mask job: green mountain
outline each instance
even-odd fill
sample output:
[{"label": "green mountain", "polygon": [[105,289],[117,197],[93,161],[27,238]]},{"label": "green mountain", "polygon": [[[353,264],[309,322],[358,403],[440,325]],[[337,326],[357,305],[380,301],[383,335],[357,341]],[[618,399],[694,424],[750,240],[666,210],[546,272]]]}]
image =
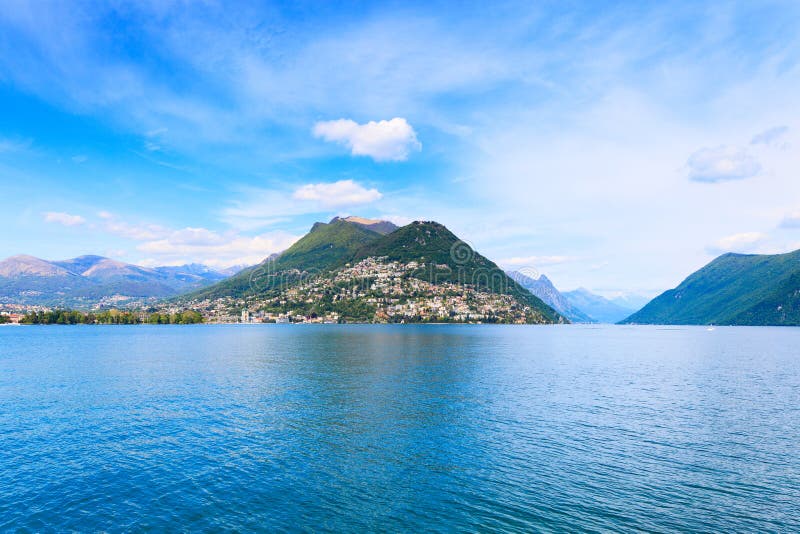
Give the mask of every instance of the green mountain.
[{"label": "green mountain", "polygon": [[353,257],[356,251],[366,244],[381,238],[381,234],[373,231],[364,226],[336,217],[329,223],[316,222],[306,235],[281,254],[270,256],[260,264],[243,270],[220,283],[188,295],[188,299],[212,299],[226,297],[238,298],[263,292],[279,284],[283,285],[293,281],[292,271],[300,271],[297,276],[320,273],[341,265]]},{"label": "green mountain", "polygon": [[510,277],[494,263],[476,252],[441,224],[431,221],[416,221],[360,248],[353,258],[354,262],[370,257],[382,257],[391,262],[407,263],[411,262],[424,263],[427,268],[421,268],[413,274],[414,277],[435,284],[446,283],[473,286],[480,290],[510,295],[530,306],[548,322],[556,322],[565,320],[558,313]]},{"label": "green mountain", "polygon": [[362,225],[349,222],[343,219],[335,218],[329,223],[315,223],[310,232],[279,256],[275,262],[275,270],[298,269],[309,271],[323,271],[343,263],[352,258],[354,253],[365,245],[380,238],[381,234],[368,229]]},{"label": "green mountain", "polygon": [[660,295],[638,312],[625,319],[624,323],[651,324],[788,325],[800,326],[800,250],[791,253],[775,255],[747,255],[730,253],[721,256],[690,276],[677,287]]},{"label": "green mountain", "polygon": [[223,316],[222,308],[228,305],[228,317],[239,309],[255,310],[269,317],[279,314],[295,317],[336,317],[341,320],[356,321],[416,322],[420,321],[493,322],[530,322],[539,323],[568,322],[564,318],[509,277],[494,263],[477,253],[442,225],[434,222],[416,222],[387,233],[375,232],[371,228],[390,230],[379,222],[350,217],[346,219],[335,218],[329,223],[316,223],[309,233],[280,255],[204,290],[185,296],[183,300],[199,302]]},{"label": "green mountain", "polygon": [[[342,219],[343,220],[357,225],[382,235],[385,235],[398,229],[398,226],[389,221],[370,219],[354,216],[349,216]],[[339,220],[338,216],[334,221]]]}]

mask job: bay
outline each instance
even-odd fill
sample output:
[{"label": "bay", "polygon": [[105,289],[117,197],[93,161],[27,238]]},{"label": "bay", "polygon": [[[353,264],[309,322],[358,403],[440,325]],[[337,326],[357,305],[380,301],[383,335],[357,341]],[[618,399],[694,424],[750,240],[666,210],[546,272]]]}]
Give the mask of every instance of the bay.
[{"label": "bay", "polygon": [[219,530],[312,531],[799,531],[800,523],[800,329],[601,326],[353,325],[201,325],[193,326],[0,327],[0,530],[58,531]]}]

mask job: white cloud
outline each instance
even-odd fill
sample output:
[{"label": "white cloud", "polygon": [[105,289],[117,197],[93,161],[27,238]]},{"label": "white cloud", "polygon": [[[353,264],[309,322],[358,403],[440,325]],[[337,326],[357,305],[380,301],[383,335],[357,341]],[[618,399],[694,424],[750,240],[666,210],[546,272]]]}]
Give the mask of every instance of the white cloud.
[{"label": "white cloud", "polygon": [[751,141],[752,145],[762,144],[767,146],[783,148],[787,146],[783,141],[783,140],[790,129],[786,126],[778,126],[769,129],[754,136]]},{"label": "white cloud", "polygon": [[81,215],[74,215],[62,212],[48,212],[44,214],[44,222],[60,224],[66,226],[76,226],[84,224],[86,221]]},{"label": "white cloud", "polygon": [[233,233],[220,234],[203,228],[186,228],[172,232],[165,238],[142,243],[136,247],[138,251],[149,256],[140,262],[145,265],[176,265],[197,262],[216,268],[225,268],[238,265],[253,265],[262,261],[270,254],[283,251],[290,246],[300,237],[280,231],[253,236],[244,236]]},{"label": "white cloud", "polygon": [[296,200],[317,202],[326,207],[339,207],[366,204],[381,199],[383,195],[376,189],[368,189],[351,180],[343,180],[331,183],[307,184],[297,189],[292,196]]},{"label": "white cloud", "polygon": [[800,228],[800,210],[798,210],[786,215],[780,225],[783,228],[790,228],[788,229]]},{"label": "white cloud", "polygon": [[756,252],[768,239],[768,235],[758,232],[745,232],[724,237],[708,248],[709,252],[714,253],[734,252],[745,253]]},{"label": "white cloud", "polygon": [[[216,268],[224,268],[241,265],[252,265],[258,263],[271,254],[285,250],[300,237],[284,231],[276,231],[253,236],[244,235],[234,230],[220,232],[200,227],[186,227],[177,229],[145,222],[131,223],[107,211],[99,211],[96,216],[103,222],[90,225],[89,228],[139,242],[128,252],[123,249],[113,251],[113,257],[130,256],[134,250],[145,257],[136,263],[146,266],[179,265],[190,263],[200,263]],[[66,214],[52,214],[61,216]]]},{"label": "white cloud", "polygon": [[164,127],[158,127],[145,132],[145,136],[148,137],[156,137],[167,133],[168,129]]},{"label": "white cloud", "polygon": [[376,161],[401,161],[407,159],[411,151],[420,151],[422,145],[417,139],[415,131],[405,118],[394,118],[390,120],[371,121],[363,125],[349,119],[345,119],[317,122],[313,128],[314,136],[330,142],[335,142],[348,147],[353,155],[369,156]]},{"label": "white cloud", "polygon": [[690,156],[687,162],[691,181],[711,183],[749,178],[757,175],[761,170],[761,165],[755,157],[744,148],[733,146],[721,146],[713,148],[704,148],[697,151]]},{"label": "white cloud", "polygon": [[352,180],[343,180],[335,182],[327,183],[306,184],[292,190],[248,188],[241,191],[242,195],[222,210],[222,220],[228,224],[242,230],[253,230],[288,221],[292,216],[330,212],[344,208],[363,205],[380,200],[384,196],[377,189],[365,187]]}]

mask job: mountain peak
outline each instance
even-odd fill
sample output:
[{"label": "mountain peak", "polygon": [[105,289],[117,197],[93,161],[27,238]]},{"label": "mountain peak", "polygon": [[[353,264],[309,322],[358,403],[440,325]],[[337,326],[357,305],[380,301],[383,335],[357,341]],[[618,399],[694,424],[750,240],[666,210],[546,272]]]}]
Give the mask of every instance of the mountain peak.
[{"label": "mountain peak", "polygon": [[482,320],[543,323],[566,322],[564,318],[505,274],[497,265],[478,253],[441,224],[433,221],[417,221],[382,235],[375,228],[391,222],[352,217],[336,217],[328,223],[316,223],[311,231],[285,251],[266,269],[242,272],[212,287],[185,296],[189,301],[243,299],[251,306],[314,318],[334,311],[340,318],[384,322],[395,316],[398,307],[408,306],[407,320],[475,321]]},{"label": "mountain peak", "polygon": [[519,271],[512,271],[507,274],[519,284],[551,307],[563,316],[567,317],[570,321],[587,323],[594,322],[594,319],[585,313],[580,309],[572,305],[564,295],[558,291],[558,290],[545,274],[541,274],[538,278],[534,278]]},{"label": "mountain peak", "polygon": [[345,217],[334,217],[329,224],[338,221],[344,221],[372,231],[382,235],[385,235],[399,229],[393,222],[377,219],[371,219],[353,215]]},{"label": "mountain peak", "polygon": [[43,276],[47,277],[54,276],[61,276],[71,274],[67,270],[60,266],[42,259],[28,255],[17,255],[0,262],[0,276],[6,277],[29,276]]}]

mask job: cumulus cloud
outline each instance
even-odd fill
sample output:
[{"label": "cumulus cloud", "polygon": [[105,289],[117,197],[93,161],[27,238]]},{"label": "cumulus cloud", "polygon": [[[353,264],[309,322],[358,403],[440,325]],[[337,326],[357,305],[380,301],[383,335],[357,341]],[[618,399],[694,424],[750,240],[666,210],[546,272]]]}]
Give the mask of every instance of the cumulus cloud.
[{"label": "cumulus cloud", "polygon": [[292,195],[294,199],[304,201],[315,201],[326,207],[339,207],[366,204],[381,199],[382,195],[376,188],[368,189],[351,180],[342,180],[337,182],[327,183],[307,184],[297,189]]},{"label": "cumulus cloud", "polygon": [[350,150],[352,155],[368,156],[377,161],[399,161],[406,160],[411,152],[421,150],[421,144],[417,139],[415,131],[405,118],[394,118],[390,120],[372,121],[365,124],[359,124],[349,119],[342,119],[317,122],[313,128],[314,136],[330,142],[335,142],[345,146]]},{"label": "cumulus cloud", "polygon": [[86,221],[82,216],[61,212],[46,212],[44,215],[45,222],[59,224],[65,226],[76,226],[84,224]]},{"label": "cumulus cloud", "polygon": [[708,251],[715,254],[729,252],[748,253],[757,251],[768,239],[768,235],[758,232],[746,232],[727,236],[719,240],[708,248]]},{"label": "cumulus cloud", "polygon": [[712,183],[750,178],[759,174],[762,168],[758,160],[744,148],[733,146],[721,146],[713,148],[704,148],[697,151],[689,157],[687,164],[690,180],[698,182]]},{"label": "cumulus cloud", "polygon": [[750,143],[753,145],[759,145],[759,144],[773,147],[784,148],[788,145],[783,140],[790,129],[786,126],[778,126],[769,129],[754,136]]}]

